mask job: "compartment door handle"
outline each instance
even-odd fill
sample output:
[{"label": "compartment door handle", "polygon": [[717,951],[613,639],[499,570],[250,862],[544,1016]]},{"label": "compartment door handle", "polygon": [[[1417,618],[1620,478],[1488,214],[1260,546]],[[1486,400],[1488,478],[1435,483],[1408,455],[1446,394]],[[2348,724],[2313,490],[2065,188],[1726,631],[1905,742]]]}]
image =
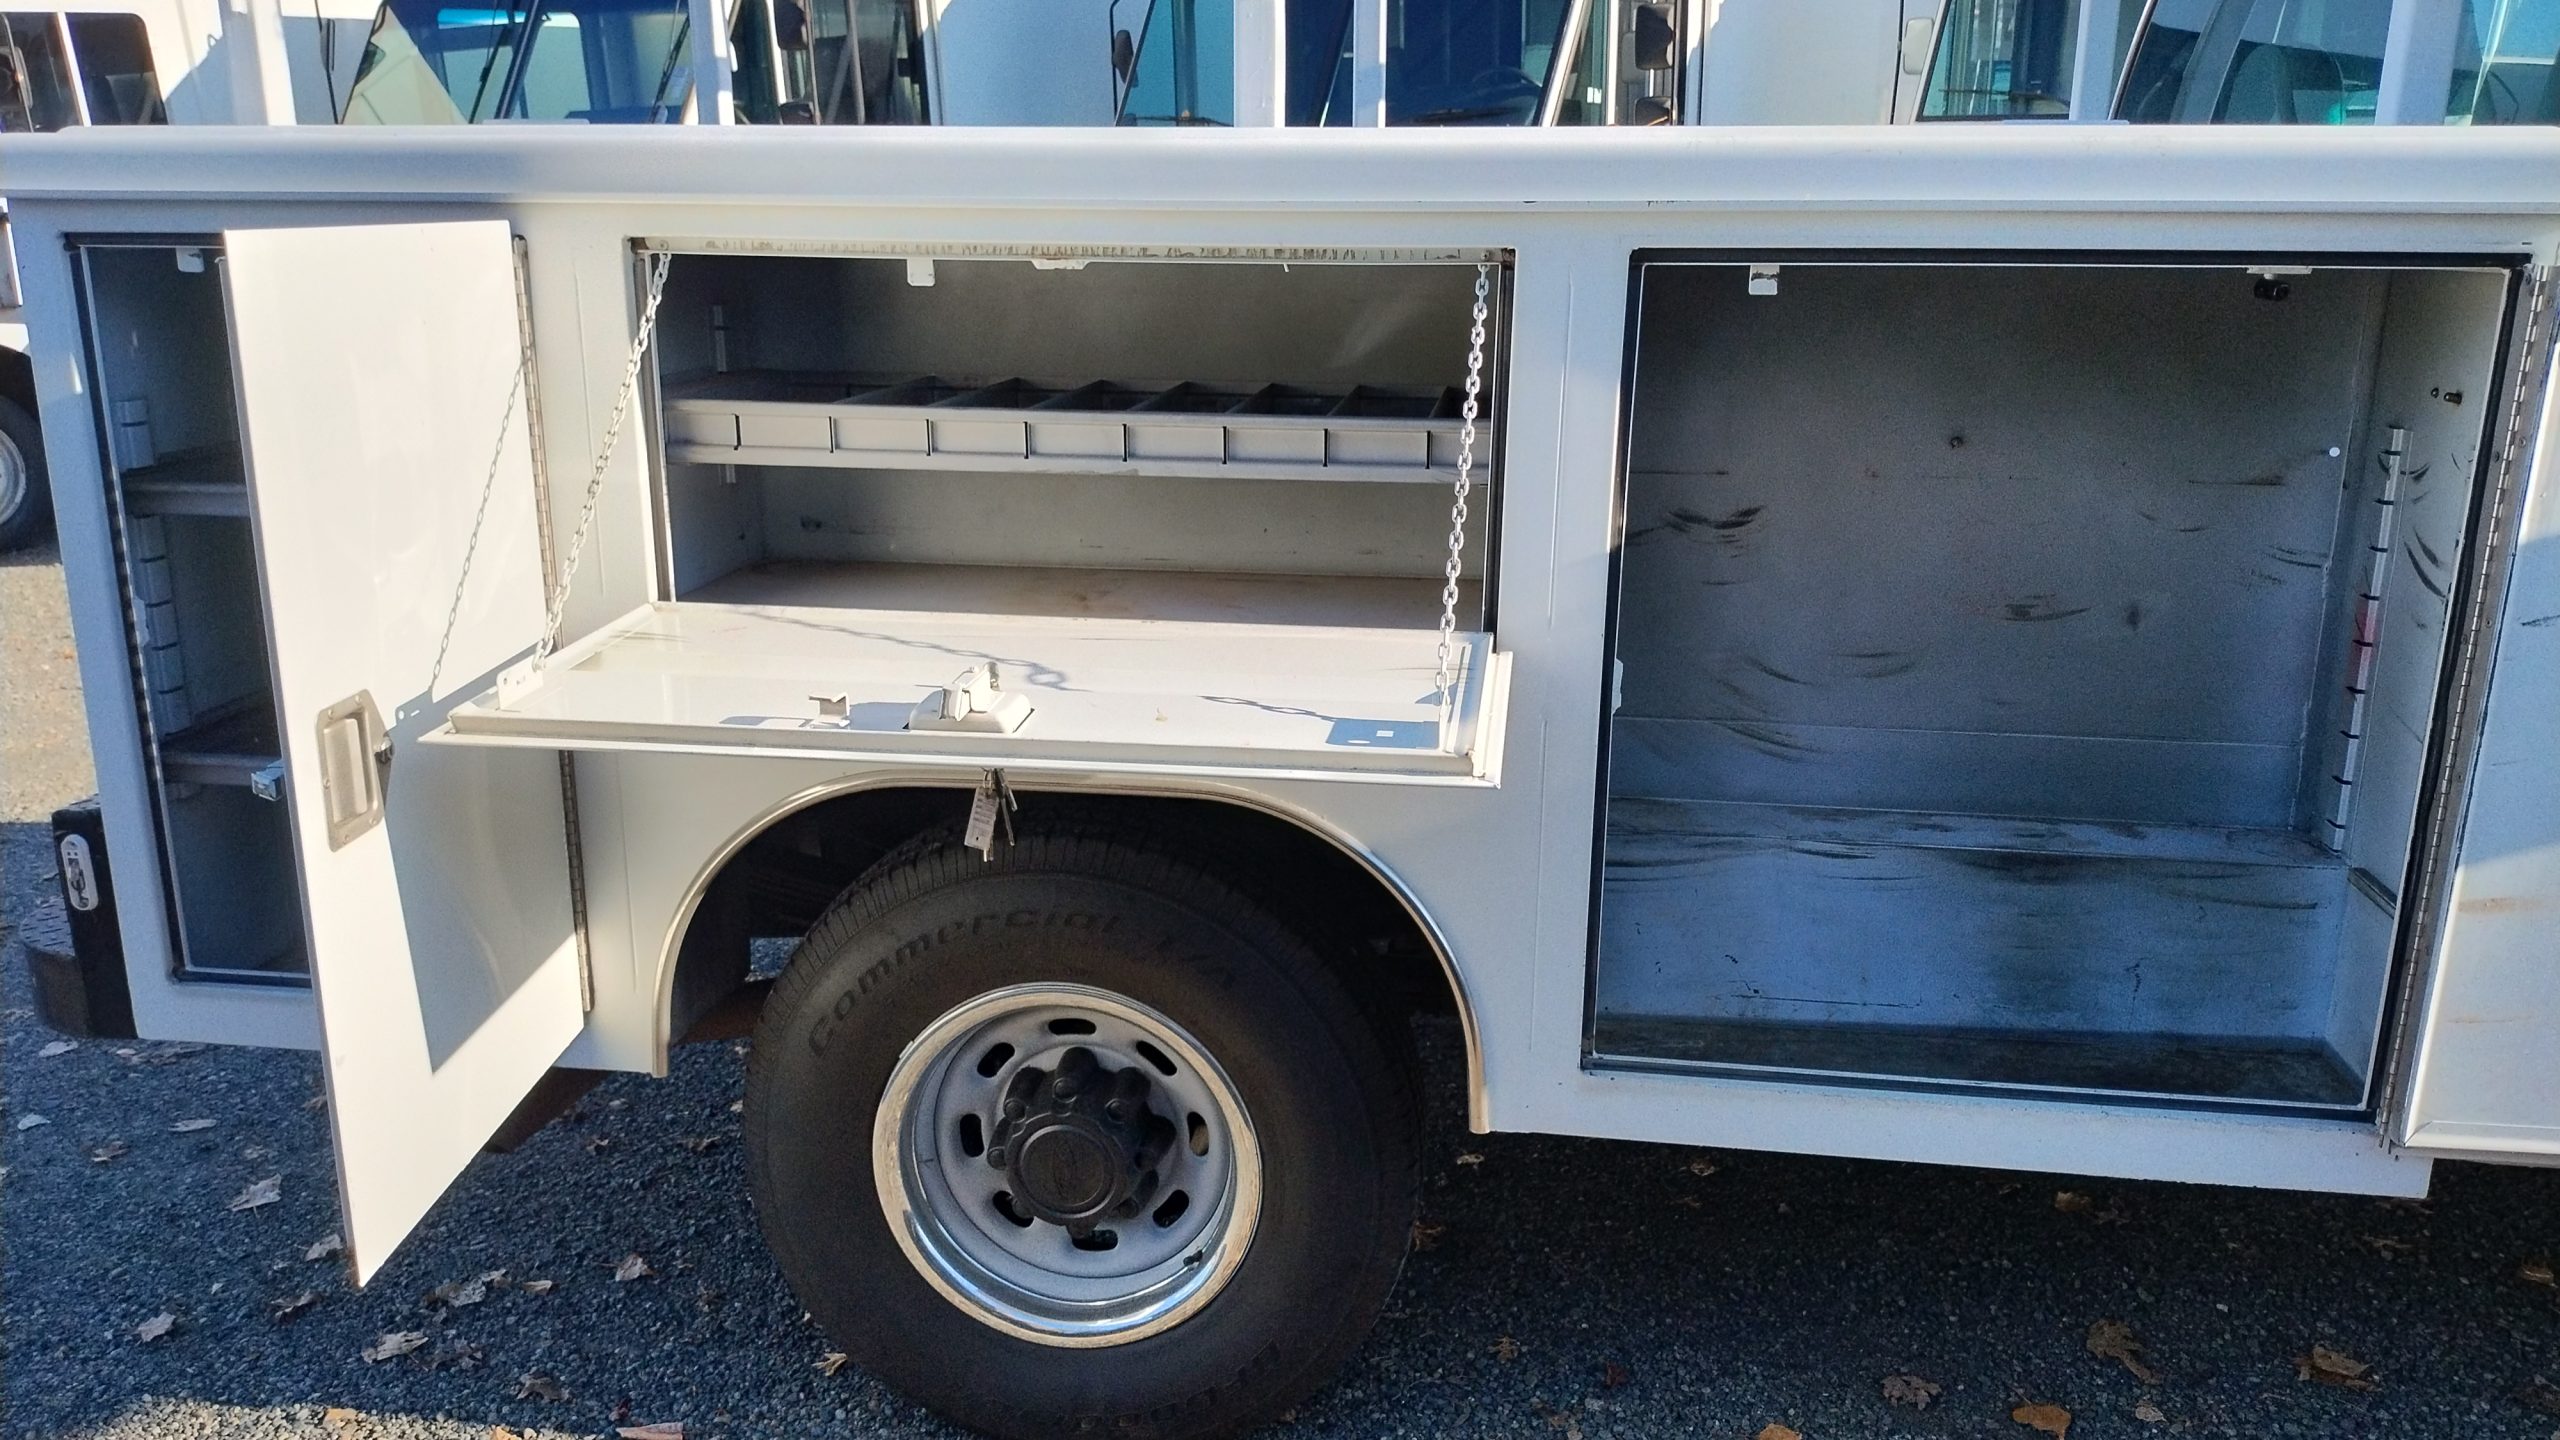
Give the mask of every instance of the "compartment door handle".
[{"label": "compartment door handle", "polygon": [[370,691],[361,691],[321,710],[316,723],[323,807],[330,850],[339,850],[382,820],[392,746]]}]

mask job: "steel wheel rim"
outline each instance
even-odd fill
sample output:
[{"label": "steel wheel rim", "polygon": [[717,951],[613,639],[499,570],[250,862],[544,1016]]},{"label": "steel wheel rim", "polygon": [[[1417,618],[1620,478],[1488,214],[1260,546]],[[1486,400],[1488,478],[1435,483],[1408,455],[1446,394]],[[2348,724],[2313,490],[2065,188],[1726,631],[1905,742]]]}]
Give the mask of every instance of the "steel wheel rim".
[{"label": "steel wheel rim", "polygon": [[[1153,1008],[1107,990],[1077,985],[1022,985],[990,991],[946,1012],[903,1050],[882,1095],[873,1130],[873,1165],[879,1203],[903,1253],[937,1291],[973,1318],[1018,1338],[1055,1346],[1096,1347],[1129,1343],[1178,1325],[1214,1298],[1239,1267],[1258,1224],[1262,1158],[1251,1122],[1231,1078],[1186,1030]],[[1137,1069],[1148,1084],[1143,1108],[1173,1126],[1171,1142],[1155,1165],[1159,1181],[1133,1215],[1101,1221],[1113,1234],[1108,1250],[1078,1243],[1068,1227],[1031,1214],[1013,1175],[994,1164],[1006,1100],[1029,1070],[1056,1075],[1080,1047],[1110,1074]]]},{"label": "steel wheel rim", "polygon": [[28,460],[15,440],[4,431],[0,431],[0,525],[14,520],[28,501],[30,492],[30,468]]}]

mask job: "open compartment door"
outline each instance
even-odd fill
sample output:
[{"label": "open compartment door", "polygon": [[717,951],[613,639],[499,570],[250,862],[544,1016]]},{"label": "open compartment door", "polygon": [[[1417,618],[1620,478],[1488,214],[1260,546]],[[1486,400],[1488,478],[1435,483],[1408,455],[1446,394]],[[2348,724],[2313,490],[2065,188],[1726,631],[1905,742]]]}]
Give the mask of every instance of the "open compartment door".
[{"label": "open compartment door", "polygon": [[511,237],[502,222],[235,231],[224,236],[226,292],[296,851],[299,856],[349,1254],[359,1284],[372,1275],[581,1028],[584,1014],[558,759],[547,753],[421,745],[456,698],[476,692],[541,634],[546,598],[525,402],[517,377],[524,353]]},{"label": "open compartment door", "polygon": [[[2442,873],[2441,921],[2411,1010],[2409,1051],[2391,1120],[2397,1142],[2434,1153],[2560,1164],[2560,766],[2554,763],[2555,716],[2560,716],[2560,406],[2554,403],[2550,271],[2529,280],[2515,326],[2522,338],[2509,370],[2519,378],[2496,412],[2507,507],[2521,506],[2501,604],[2484,604],[2464,668],[2468,685],[2488,691],[2474,749],[2453,756],[2459,845]],[[2496,565],[2483,597],[2495,602]]]}]

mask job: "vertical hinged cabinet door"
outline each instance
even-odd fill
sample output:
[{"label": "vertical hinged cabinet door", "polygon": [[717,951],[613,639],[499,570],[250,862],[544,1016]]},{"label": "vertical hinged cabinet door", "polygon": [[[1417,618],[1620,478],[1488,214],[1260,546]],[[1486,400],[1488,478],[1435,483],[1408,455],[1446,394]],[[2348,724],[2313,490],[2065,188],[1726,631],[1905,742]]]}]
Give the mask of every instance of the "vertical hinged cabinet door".
[{"label": "vertical hinged cabinet door", "polygon": [[2504,477],[2503,511],[2517,516],[2503,605],[2491,607],[2471,664],[2459,668],[2471,686],[2486,685],[2486,704],[2462,784],[2458,843],[2440,903],[2442,922],[2418,977],[2406,1073],[2390,1120],[2398,1142],[2430,1151],[2560,1164],[2560,411],[2551,382],[2555,289],[2546,270],[2526,287],[2511,370],[2517,377],[2494,419]]},{"label": "vertical hinged cabinet door", "polygon": [[584,1024],[559,767],[551,753],[421,745],[455,699],[475,693],[535,643],[546,613],[514,254],[508,227],[496,221],[230,232],[224,236],[225,285],[296,848],[299,852],[349,1255],[360,1283],[377,1269]]}]

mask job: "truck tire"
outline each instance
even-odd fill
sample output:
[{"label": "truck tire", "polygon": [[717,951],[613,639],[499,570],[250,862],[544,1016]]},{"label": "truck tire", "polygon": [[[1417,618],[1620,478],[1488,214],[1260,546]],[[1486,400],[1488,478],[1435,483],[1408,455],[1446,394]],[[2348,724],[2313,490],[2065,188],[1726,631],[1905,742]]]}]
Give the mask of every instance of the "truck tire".
[{"label": "truck tire", "polygon": [[41,542],[50,532],[51,509],[48,477],[37,420],[25,409],[7,398],[0,398],[0,552],[10,552]]},{"label": "truck tire", "polygon": [[881,862],[812,927],[762,1013],[749,1067],[743,1136],[761,1230],[803,1306],[858,1365],[948,1418],[1003,1438],[1224,1436],[1273,1418],[1325,1383],[1368,1331],[1392,1290],[1409,1245],[1418,1191],[1417,1099],[1410,1066],[1301,937],[1167,839],[1060,824],[981,858],[951,835],[924,838]]}]

